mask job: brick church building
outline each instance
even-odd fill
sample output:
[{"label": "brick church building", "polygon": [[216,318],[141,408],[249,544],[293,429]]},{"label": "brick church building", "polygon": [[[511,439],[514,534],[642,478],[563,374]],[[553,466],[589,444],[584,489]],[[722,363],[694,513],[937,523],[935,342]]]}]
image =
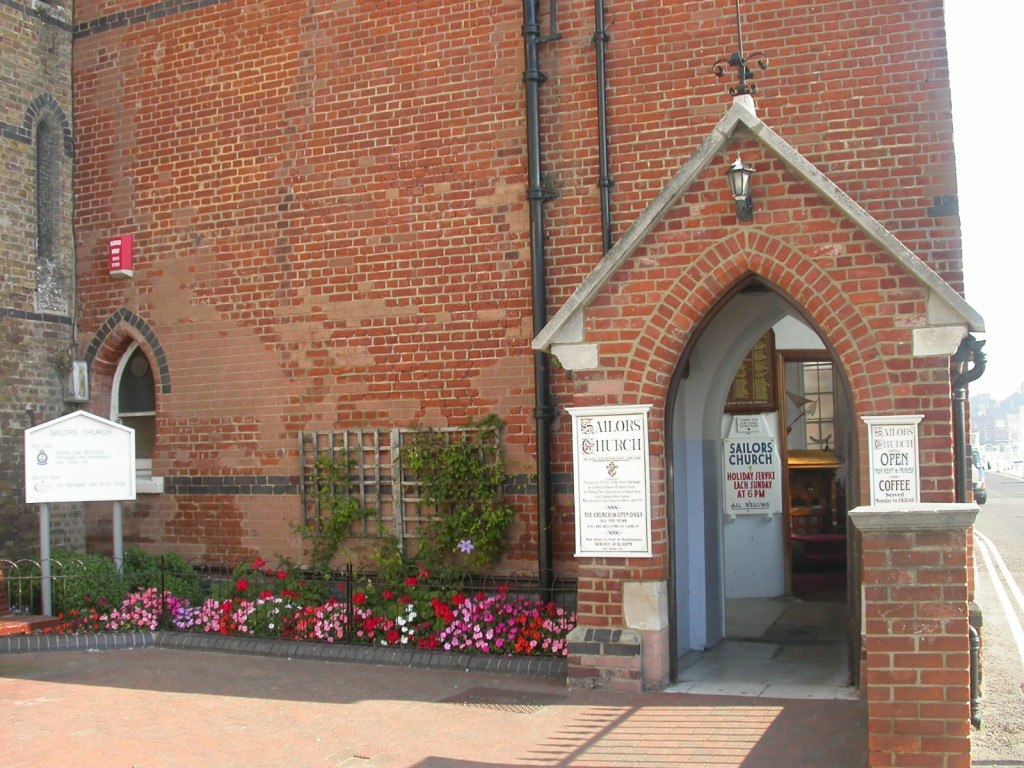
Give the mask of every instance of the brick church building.
[{"label": "brick church building", "polygon": [[[74,118],[75,357],[88,368],[90,411],[136,427],[138,499],[126,506],[126,542],[210,562],[240,562],[255,555],[302,556],[294,525],[309,519],[306,472],[324,444],[341,445],[388,476],[408,429],[460,426],[497,414],[518,512],[503,569],[574,573],[580,621],[569,670],[577,685],[660,688],[676,677],[678,658],[727,638],[726,602],[736,599],[847,591],[853,675],[872,685],[872,648],[876,572],[918,567],[897,555],[905,547],[966,550],[969,524],[923,535],[880,524],[856,535],[846,513],[883,502],[890,489],[917,509],[961,502],[954,379],[982,318],[964,302],[949,80],[942,0],[756,3],[577,0],[480,3],[476,0],[260,0],[77,0],[72,29]],[[961,591],[946,624],[960,688],[966,679],[966,559],[960,558]],[[910,428],[913,467],[887,481],[873,440]],[[395,525],[403,505],[380,479],[360,486],[381,508],[381,525]],[[91,507],[84,518],[88,547],[109,546],[108,512]],[[20,126],[32,102],[27,92],[1,119]],[[749,197],[737,199],[729,171],[749,181]],[[619,431],[639,425],[639,453]],[[584,438],[594,428],[611,430],[604,442]],[[624,504],[636,518],[614,522]]]}]

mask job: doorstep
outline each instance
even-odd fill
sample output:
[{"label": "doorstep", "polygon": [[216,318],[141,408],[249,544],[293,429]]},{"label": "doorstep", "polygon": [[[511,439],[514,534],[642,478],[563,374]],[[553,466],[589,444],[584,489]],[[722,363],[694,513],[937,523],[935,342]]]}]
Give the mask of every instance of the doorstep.
[{"label": "doorstep", "polygon": [[56,617],[27,615],[8,614],[0,617],[0,637],[5,637],[29,635],[59,626],[59,621]]}]

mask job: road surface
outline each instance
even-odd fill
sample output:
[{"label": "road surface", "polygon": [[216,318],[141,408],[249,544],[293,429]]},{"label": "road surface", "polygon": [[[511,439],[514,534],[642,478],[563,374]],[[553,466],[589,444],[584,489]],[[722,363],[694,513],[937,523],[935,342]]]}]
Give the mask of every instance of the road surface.
[{"label": "road surface", "polygon": [[983,612],[983,698],[981,707],[982,729],[973,736],[973,760],[975,766],[1010,768],[1024,767],[1024,592],[1024,479],[989,471],[986,477],[988,485],[988,502],[982,506],[975,527],[976,601]]}]

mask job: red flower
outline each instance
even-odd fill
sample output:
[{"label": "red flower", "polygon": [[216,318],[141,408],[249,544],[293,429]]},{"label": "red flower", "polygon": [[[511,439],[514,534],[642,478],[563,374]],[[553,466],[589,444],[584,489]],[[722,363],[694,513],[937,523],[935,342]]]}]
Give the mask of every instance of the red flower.
[{"label": "red flower", "polygon": [[265,600],[273,598],[273,593],[270,591],[264,591],[260,593],[260,598]]},{"label": "red flower", "polygon": [[461,594],[456,594],[451,601],[452,605],[459,607],[465,604],[467,598]]},{"label": "red flower", "polygon": [[398,644],[400,637],[400,633],[396,630],[390,630],[387,634],[387,642],[390,644]]},{"label": "red flower", "polygon": [[408,577],[405,582],[407,586],[414,587],[418,585],[418,579],[415,577]]},{"label": "red flower", "polygon": [[422,569],[419,574],[419,579],[424,580],[429,579],[431,573],[426,569]]},{"label": "red flower", "polygon": [[384,591],[383,594],[383,598],[386,600],[392,600],[395,598],[395,594],[393,592],[389,591]]},{"label": "red flower", "polygon": [[357,605],[365,605],[367,602],[367,596],[363,593],[356,593],[353,597],[352,602]]},{"label": "red flower", "polygon": [[244,592],[248,590],[249,586],[248,581],[244,579],[240,579],[236,584],[236,589],[240,592]]},{"label": "red flower", "polygon": [[405,595],[407,596],[402,596],[399,600],[400,604],[409,605],[414,603],[416,599],[411,596]]},{"label": "red flower", "polygon": [[266,565],[267,565],[266,561],[259,557],[252,565],[253,569],[257,571],[261,569]]},{"label": "red flower", "polygon": [[287,579],[287,572],[285,571],[278,571],[276,575],[279,580],[283,580]]}]

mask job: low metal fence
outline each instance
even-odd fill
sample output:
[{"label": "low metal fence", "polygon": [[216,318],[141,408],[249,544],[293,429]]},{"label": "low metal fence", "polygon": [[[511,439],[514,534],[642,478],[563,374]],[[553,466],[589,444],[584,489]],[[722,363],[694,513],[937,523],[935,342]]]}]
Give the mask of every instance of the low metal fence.
[{"label": "low metal fence", "polygon": [[[351,627],[361,599],[371,594],[379,601],[383,593],[392,593],[392,601],[427,604],[433,596],[449,602],[457,595],[474,600],[500,595],[511,601],[519,599],[545,605],[555,605],[567,614],[575,614],[577,587],[574,574],[525,572],[483,575],[452,573],[393,575],[357,572],[350,564],[325,575],[294,568],[249,567],[240,570],[224,564],[186,563],[179,558],[148,557],[145,568],[118,570],[113,561],[89,556],[83,559],[68,557],[51,560],[53,611],[65,620],[65,631],[88,631],[101,628],[97,618],[120,608],[128,596],[153,588],[160,597],[168,594],[195,607],[212,598],[219,601],[232,600],[234,604],[283,594],[296,605],[320,606],[331,601],[347,610],[347,624]],[[32,560],[0,560],[0,610],[4,607],[4,592],[10,611],[19,614],[38,614],[41,609],[42,584],[40,562]],[[173,600],[162,599],[157,607],[159,629],[184,631],[172,621]],[[347,632],[331,642],[357,643],[369,641],[355,632]]]}]

